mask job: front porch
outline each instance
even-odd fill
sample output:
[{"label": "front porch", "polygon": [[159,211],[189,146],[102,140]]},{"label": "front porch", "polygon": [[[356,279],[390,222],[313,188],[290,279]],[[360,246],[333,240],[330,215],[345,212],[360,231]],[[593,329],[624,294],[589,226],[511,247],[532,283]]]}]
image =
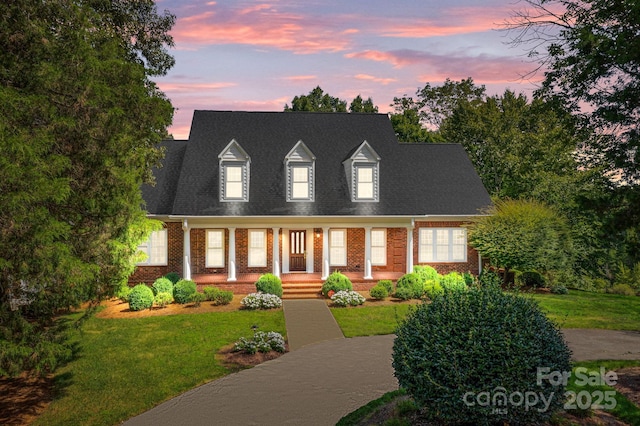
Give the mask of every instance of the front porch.
[{"label": "front porch", "polygon": [[[283,298],[293,299],[300,298],[312,298],[319,297],[321,288],[324,281],[321,273],[285,273],[280,275],[283,285]],[[237,294],[248,294],[256,291],[255,283],[262,274],[254,273],[256,274],[238,274],[235,281],[228,281],[228,276],[225,274],[195,274],[190,278],[197,283],[199,288],[209,285],[213,285],[225,290],[230,290]],[[372,272],[372,279],[364,279],[361,272],[343,272],[352,282],[354,290],[361,291],[367,291],[381,280],[387,279],[395,281],[401,277],[404,273],[400,272]]]}]

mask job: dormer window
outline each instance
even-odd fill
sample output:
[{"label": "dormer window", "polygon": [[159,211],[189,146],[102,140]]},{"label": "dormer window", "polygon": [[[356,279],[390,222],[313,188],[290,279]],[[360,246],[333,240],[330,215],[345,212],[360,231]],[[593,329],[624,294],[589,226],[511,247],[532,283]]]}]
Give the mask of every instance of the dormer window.
[{"label": "dormer window", "polygon": [[364,141],[347,160],[343,162],[347,179],[351,194],[352,201],[357,202],[375,202],[379,201],[379,168],[380,158],[367,141]]},{"label": "dormer window", "polygon": [[250,158],[244,149],[233,139],[219,155],[219,166],[220,172],[219,176],[220,188],[220,201],[249,201],[249,184]]},{"label": "dormer window", "polygon": [[315,163],[316,158],[313,154],[303,142],[299,141],[285,157],[287,202],[294,202],[314,201],[315,194],[314,187]]}]

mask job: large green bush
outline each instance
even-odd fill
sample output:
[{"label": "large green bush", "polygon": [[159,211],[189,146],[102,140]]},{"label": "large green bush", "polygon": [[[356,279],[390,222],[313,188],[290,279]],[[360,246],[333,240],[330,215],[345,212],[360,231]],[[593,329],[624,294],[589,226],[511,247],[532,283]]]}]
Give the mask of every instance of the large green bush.
[{"label": "large green bush", "polygon": [[329,275],[323,285],[321,291],[324,297],[328,297],[328,292],[332,291],[336,293],[343,290],[353,290],[352,284],[349,278],[343,274],[337,271],[335,271]]},{"label": "large green bush", "polygon": [[438,281],[444,290],[448,290],[459,291],[463,291],[467,289],[467,285],[465,279],[463,275],[457,272],[450,272],[449,274],[439,277]]},{"label": "large green bush", "polygon": [[282,282],[280,278],[270,273],[268,273],[259,277],[258,281],[255,283],[257,292],[272,294],[282,298],[283,292]]},{"label": "large green bush", "polygon": [[153,305],[154,300],[154,296],[153,292],[150,287],[144,284],[137,284],[131,291],[128,298],[130,310],[134,311],[138,311],[151,308]]},{"label": "large green bush", "polygon": [[389,293],[386,287],[382,285],[378,284],[374,286],[369,290],[369,293],[372,298],[381,300],[387,298]]},{"label": "large green bush", "polygon": [[152,289],[156,295],[160,293],[166,293],[173,294],[174,283],[169,279],[165,277],[162,277],[155,280],[152,286]]},{"label": "large green bush", "polygon": [[175,285],[180,279],[180,275],[176,272],[169,272],[163,277],[168,279]]},{"label": "large green bush", "polygon": [[[397,329],[393,349],[393,366],[399,383],[423,410],[426,420],[455,424],[541,424],[547,421],[554,411],[562,408],[564,397],[564,385],[544,378],[538,384],[539,368],[553,374],[571,371],[570,353],[557,326],[548,320],[533,300],[511,294],[506,294],[494,287],[479,287],[464,292],[447,291],[431,303],[418,306]],[[521,398],[534,395],[550,402],[547,410],[539,398],[535,406],[525,405]]]},{"label": "large green bush", "polygon": [[437,280],[439,275],[435,268],[428,265],[415,265],[413,268],[413,272],[419,275],[423,281],[432,280]]},{"label": "large green bush", "polygon": [[418,299],[422,298],[424,295],[424,282],[419,274],[415,273],[409,273],[404,275],[397,281],[396,286],[396,296],[399,292],[402,295],[411,294],[411,298]]},{"label": "large green bush", "polygon": [[196,283],[190,280],[181,279],[183,280],[178,281],[174,287],[173,295],[176,303],[185,304],[191,301],[191,298],[194,293],[196,293],[197,289]]}]

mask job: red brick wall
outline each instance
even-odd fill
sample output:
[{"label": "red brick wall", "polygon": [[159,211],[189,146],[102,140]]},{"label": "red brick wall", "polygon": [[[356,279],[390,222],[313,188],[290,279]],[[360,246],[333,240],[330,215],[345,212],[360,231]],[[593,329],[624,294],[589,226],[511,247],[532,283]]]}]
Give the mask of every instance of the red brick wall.
[{"label": "red brick wall", "polygon": [[176,272],[182,275],[183,269],[183,230],[180,222],[170,222],[165,224],[168,234],[168,265],[164,266],[138,266],[129,279],[129,283],[137,284],[142,282],[147,283],[152,283],[156,279],[170,272]]}]

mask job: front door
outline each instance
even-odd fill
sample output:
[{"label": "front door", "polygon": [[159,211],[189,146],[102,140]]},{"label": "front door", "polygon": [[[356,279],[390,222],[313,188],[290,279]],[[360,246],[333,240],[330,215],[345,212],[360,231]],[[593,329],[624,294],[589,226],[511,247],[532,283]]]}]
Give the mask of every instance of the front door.
[{"label": "front door", "polygon": [[289,234],[290,240],[289,268],[291,272],[298,271],[306,271],[306,234],[305,230],[291,230]]}]

